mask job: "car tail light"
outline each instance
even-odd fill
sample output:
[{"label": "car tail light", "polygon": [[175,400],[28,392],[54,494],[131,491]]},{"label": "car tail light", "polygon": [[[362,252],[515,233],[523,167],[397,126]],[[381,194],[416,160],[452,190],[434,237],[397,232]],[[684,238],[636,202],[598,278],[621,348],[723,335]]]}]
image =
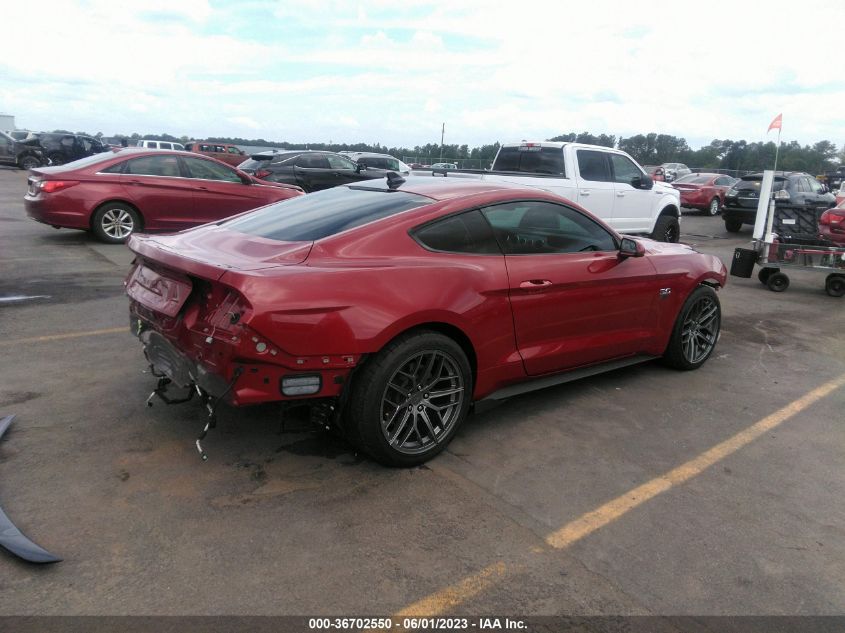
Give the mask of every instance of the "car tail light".
[{"label": "car tail light", "polygon": [[775,192],[774,197],[775,200],[789,200],[790,196],[789,192],[784,189],[778,190],[780,191]]},{"label": "car tail light", "polygon": [[46,193],[53,193],[79,184],[79,181],[46,180],[44,180],[39,183],[40,190]]},{"label": "car tail light", "polygon": [[256,178],[262,179],[272,174],[272,172],[268,170],[264,169],[259,169],[261,170],[257,170],[254,174]]},{"label": "car tail light", "polygon": [[832,232],[841,233],[845,233],[845,210],[828,210],[823,213],[819,220],[819,225],[824,226],[829,226],[831,231]]}]

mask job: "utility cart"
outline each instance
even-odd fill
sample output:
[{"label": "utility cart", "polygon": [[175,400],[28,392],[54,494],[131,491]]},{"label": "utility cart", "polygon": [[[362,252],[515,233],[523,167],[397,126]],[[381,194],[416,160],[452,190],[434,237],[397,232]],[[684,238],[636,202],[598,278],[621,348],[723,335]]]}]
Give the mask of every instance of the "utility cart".
[{"label": "utility cart", "polygon": [[748,278],[752,276],[755,264],[759,266],[758,279],[772,291],[783,292],[789,287],[790,279],[784,270],[797,269],[818,272],[825,275],[825,290],[831,297],[842,297],[845,293],[845,247],[827,242],[819,237],[818,219],[827,208],[800,207],[776,204],[771,198],[772,172],[765,172],[761,189],[753,240],[750,248],[736,248],[731,267],[731,275]]}]

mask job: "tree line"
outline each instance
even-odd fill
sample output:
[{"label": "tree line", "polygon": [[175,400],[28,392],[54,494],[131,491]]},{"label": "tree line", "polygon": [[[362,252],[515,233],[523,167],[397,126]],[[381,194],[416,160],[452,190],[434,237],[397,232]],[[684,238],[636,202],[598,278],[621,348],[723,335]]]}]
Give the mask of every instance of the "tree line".
[{"label": "tree line", "polygon": [[[658,165],[668,162],[679,162],[695,168],[749,171],[756,171],[773,167],[777,145],[773,142],[748,142],[744,140],[717,139],[698,149],[692,149],[684,138],[666,134],[648,133],[625,137],[621,136],[584,132],[560,134],[546,140],[585,143],[618,148],[628,153],[642,165]],[[471,148],[466,144],[443,144],[432,143],[410,147],[392,147],[376,143],[294,143],[232,137],[212,137],[204,140],[241,145],[296,150],[306,149],[330,151],[360,151],[390,154],[399,158],[416,157],[425,162],[436,162],[441,156],[445,160],[474,162],[486,166],[491,163],[501,144],[497,142]],[[801,145],[796,141],[782,142],[778,157],[778,168],[791,171],[805,171],[812,174],[821,174],[845,160],[845,148],[840,152],[831,141],[823,140],[811,145]],[[186,136],[177,137],[169,134],[134,134],[128,135],[114,135],[113,139],[126,139],[131,146],[138,138],[186,143],[190,139]],[[54,130],[58,133],[70,133],[65,130]],[[92,136],[102,137],[102,132]]]}]

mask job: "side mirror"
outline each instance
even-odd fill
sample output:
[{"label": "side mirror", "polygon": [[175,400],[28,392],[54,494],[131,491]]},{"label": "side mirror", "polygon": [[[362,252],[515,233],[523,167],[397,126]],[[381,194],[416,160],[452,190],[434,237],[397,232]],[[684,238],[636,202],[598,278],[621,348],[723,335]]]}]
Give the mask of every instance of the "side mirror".
[{"label": "side mirror", "polygon": [[355,168],[356,173],[360,173],[366,171],[367,171],[367,166],[361,163],[356,163],[356,170]]},{"label": "side mirror", "polygon": [[631,183],[632,186],[637,189],[643,189],[648,190],[652,188],[654,182],[650,176],[644,174],[644,175],[632,178]]},{"label": "side mirror", "polygon": [[641,243],[631,238],[623,237],[621,241],[619,252],[619,258],[624,259],[630,257],[643,257],[645,254],[645,248]]}]

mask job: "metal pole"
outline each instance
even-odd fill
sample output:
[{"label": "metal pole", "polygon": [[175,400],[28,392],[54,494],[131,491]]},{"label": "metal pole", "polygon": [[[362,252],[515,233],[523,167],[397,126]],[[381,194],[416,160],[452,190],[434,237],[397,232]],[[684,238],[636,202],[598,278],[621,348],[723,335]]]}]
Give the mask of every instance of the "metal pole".
[{"label": "metal pole", "polygon": [[443,122],[442,125],[441,135],[440,154],[440,162],[442,162],[443,158],[443,147],[445,132],[445,122]]},{"label": "metal pole", "polygon": [[779,149],[781,136],[781,129],[779,126],[778,131],[778,139],[776,147],[776,153],[773,171],[777,172],[777,166]]}]

